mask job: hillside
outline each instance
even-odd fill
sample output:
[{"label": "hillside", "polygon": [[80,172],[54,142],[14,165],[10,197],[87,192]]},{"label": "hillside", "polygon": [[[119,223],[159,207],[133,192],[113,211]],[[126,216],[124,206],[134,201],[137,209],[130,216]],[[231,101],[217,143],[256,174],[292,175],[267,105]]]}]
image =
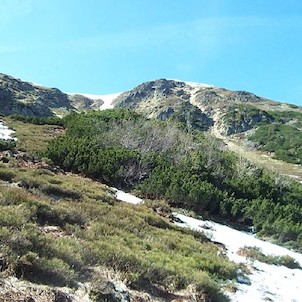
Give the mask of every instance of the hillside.
[{"label": "hillside", "polygon": [[0,110],[0,114],[4,115],[17,114],[32,116],[39,116],[43,117],[56,115],[63,116],[73,111],[84,111],[94,109],[98,109],[103,102],[101,99],[94,100],[78,94],[69,95],[56,88],[50,88],[17,79],[11,76],[3,74],[0,74],[0,101],[1,105]]},{"label": "hillside", "polygon": [[[246,231],[253,230],[258,235],[301,252],[302,187],[299,183],[272,171],[259,162],[264,151],[272,154],[266,161],[295,166],[299,170],[301,108],[264,99],[247,92],[236,92],[207,85],[170,80],[158,80],[142,84],[131,91],[102,98],[68,95],[56,89],[48,89],[2,75],[2,106],[0,129],[3,135],[0,146],[0,285],[0,297],[7,301],[93,301],[170,302],[225,301],[237,291],[239,297],[255,278],[267,278],[265,274],[256,273],[258,267],[269,273],[267,265],[284,266],[282,278],[300,275],[299,254],[284,250],[281,255],[273,256],[252,246],[233,247],[231,259],[229,254],[231,243],[212,237],[221,226],[175,213],[185,213],[198,218],[213,219]],[[128,200],[122,190],[130,191],[145,201],[141,204],[125,204],[118,199]],[[194,221],[194,231],[187,229],[182,221]],[[95,106],[117,107],[102,111],[91,110]],[[273,294],[263,293],[264,297],[277,297],[279,291],[272,288]],[[260,265],[250,262],[252,258],[264,263]],[[268,290],[278,282],[265,284]],[[65,115],[63,119],[53,116],[60,113]],[[10,140],[9,135],[17,136],[17,141]],[[273,159],[280,156],[289,162]],[[262,245],[259,240],[247,240]],[[4,124],[10,126],[15,132],[10,131]]]},{"label": "hillside", "polygon": [[156,118],[162,120],[172,119],[180,122],[190,129],[205,131],[223,141],[228,148],[256,164],[296,179],[302,182],[302,169],[300,164],[302,160],[302,135],[300,130],[302,122],[302,108],[297,106],[273,101],[245,91],[233,91],[205,84],[162,79],[144,83],[127,92],[108,95],[97,95],[74,93],[66,94],[55,88],[49,88],[16,79],[11,76],[0,74],[0,115],[18,114],[36,116],[64,116],[70,112],[86,112],[93,109],[122,108],[132,109],[149,118]]},{"label": "hillside", "polygon": [[[32,153],[34,147],[29,142],[33,138],[26,135],[24,128],[31,128],[32,124],[20,122],[15,124],[15,129],[18,136],[18,151],[14,146],[10,147],[11,151],[1,151],[0,176],[0,299],[9,302],[18,300],[43,302],[50,301],[149,301],[157,302],[182,300],[185,301],[205,301],[209,299],[216,301],[228,301],[219,288],[220,284],[229,284],[228,279],[235,277],[237,266],[219,253],[220,247],[207,239],[203,234],[178,227],[173,222],[172,209],[163,201],[149,201],[142,205],[129,205],[118,201],[115,197],[114,190],[98,181],[65,171],[45,159],[31,156],[24,152],[24,148],[30,145]],[[35,125],[40,136],[58,136],[57,130],[49,125]],[[35,146],[40,148],[46,145],[44,141]]]},{"label": "hillside", "polygon": [[133,89],[120,95],[113,103],[115,107],[132,109],[150,118],[156,118],[162,120],[172,119],[181,122],[190,129],[205,131],[223,141],[230,150],[258,165],[264,166],[275,171],[302,181],[302,169],[299,165],[302,161],[302,135],[301,131],[302,115],[302,108],[297,106],[278,102],[257,96],[255,94],[243,91],[233,91],[204,84],[162,79],[141,84]]}]

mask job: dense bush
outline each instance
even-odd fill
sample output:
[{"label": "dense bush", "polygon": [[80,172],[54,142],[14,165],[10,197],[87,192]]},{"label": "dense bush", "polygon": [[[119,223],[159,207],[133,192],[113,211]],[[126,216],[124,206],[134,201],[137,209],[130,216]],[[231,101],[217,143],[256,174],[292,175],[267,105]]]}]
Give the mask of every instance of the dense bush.
[{"label": "dense bush", "polygon": [[10,117],[11,119],[21,121],[25,123],[29,123],[39,125],[54,125],[63,126],[64,124],[63,120],[60,118],[55,116],[49,117],[45,117],[31,116],[27,115],[13,114],[14,115],[10,115]]},{"label": "dense bush", "polygon": [[107,184],[129,189],[136,188],[142,197],[154,199],[166,199],[172,206],[183,207],[193,210],[198,213],[221,216],[235,222],[239,222],[248,225],[254,225],[260,234],[274,236],[281,242],[292,242],[295,247],[301,247],[301,241],[297,239],[302,230],[301,222],[302,218],[302,190],[300,185],[287,181],[264,170],[253,166],[229,152],[223,151],[219,143],[211,138],[204,137],[200,132],[189,130],[171,121],[163,122],[148,120],[128,110],[115,109],[78,115],[74,114],[66,119],[66,134],[50,142],[45,155],[66,170],[83,173],[89,176],[103,181]]},{"label": "dense bush", "polygon": [[287,162],[299,164],[302,163],[302,135],[301,131],[302,121],[302,113],[297,111],[270,111],[269,113],[273,118],[274,123],[265,125],[260,125],[252,136],[249,137],[249,139],[257,144],[259,148],[265,151],[272,152],[277,159],[283,160]]},{"label": "dense bush", "polygon": [[7,140],[0,139],[0,151],[12,150],[16,147],[16,143],[15,141]]}]

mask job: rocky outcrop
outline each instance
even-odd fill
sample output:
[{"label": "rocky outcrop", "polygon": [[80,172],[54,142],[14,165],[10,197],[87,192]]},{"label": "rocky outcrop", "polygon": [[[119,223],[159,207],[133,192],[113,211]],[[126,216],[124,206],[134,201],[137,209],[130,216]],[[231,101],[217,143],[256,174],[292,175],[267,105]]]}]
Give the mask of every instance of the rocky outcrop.
[{"label": "rocky outcrop", "polygon": [[236,123],[234,122],[231,124],[224,125],[221,130],[222,134],[224,134],[228,136],[233,134],[240,133],[250,130],[257,124],[261,122],[269,122],[269,120],[265,118],[265,116],[258,115],[260,116],[256,116],[245,118]]},{"label": "rocky outcrop", "polygon": [[115,107],[119,107],[133,109],[137,109],[140,103],[149,102],[153,100],[155,104],[156,103],[169,97],[173,96],[179,99],[186,99],[190,96],[184,96],[184,94],[179,93],[175,93],[175,91],[178,91],[185,87],[185,83],[177,81],[162,79],[158,80],[143,83],[133,89],[122,94],[115,99],[114,104]]},{"label": "rocky outcrop", "polygon": [[[221,88],[214,87],[209,85],[171,80],[162,79],[144,83],[131,90],[120,95],[114,102],[115,107],[129,108],[137,111],[151,118],[156,118],[161,120],[176,119],[186,124],[189,128],[206,131],[215,124],[213,117],[218,109],[226,112],[235,104],[255,104],[268,102],[268,100],[261,98],[251,93],[243,91],[233,91]],[[220,121],[221,127],[224,127],[222,131],[228,135],[248,130],[261,121],[268,121],[263,116],[255,115],[242,120],[237,124],[230,124]]]},{"label": "rocky outcrop", "polygon": [[93,300],[97,302],[107,301],[110,302],[130,302],[130,295],[129,291],[125,285],[124,283],[116,281],[115,282],[110,280],[102,280],[102,281],[98,283],[98,285],[93,288],[91,294],[94,298]]},{"label": "rocky outcrop", "polygon": [[230,135],[243,132],[250,130],[258,124],[263,123],[271,123],[275,120],[270,114],[253,106],[249,105],[248,106],[242,105],[238,105],[240,106],[235,106],[229,107],[228,111],[225,112],[222,122],[221,130],[220,132],[225,135]]},{"label": "rocky outcrop", "polygon": [[[273,119],[265,110],[292,110],[292,108],[245,91],[234,91],[205,84],[186,82],[175,80],[160,79],[141,84],[129,91],[123,93],[114,99],[113,106],[119,108],[128,108],[136,111],[150,118],[155,118],[161,120],[174,119],[186,124],[187,128],[208,131],[215,123],[215,129],[223,135],[230,135],[247,131],[262,123],[272,123]],[[41,116],[64,115],[72,111],[82,112],[100,108],[107,101],[100,98],[94,98],[89,95],[73,94],[68,95],[55,88],[48,88],[19,80],[4,74],[0,74],[0,114],[5,115],[16,113],[20,114]],[[234,112],[234,108],[239,108],[240,106],[248,108],[239,116],[238,112]],[[249,112],[251,105],[256,110]],[[217,112],[220,112],[218,120]]]},{"label": "rocky outcrop", "polygon": [[100,107],[104,102],[103,100],[99,99],[94,100],[79,94],[71,94],[68,96],[72,106],[76,108],[79,111],[88,111],[94,109],[99,109]]},{"label": "rocky outcrop", "polygon": [[68,95],[55,88],[49,88],[40,86],[27,82],[25,82],[4,74],[0,74],[0,100],[1,104],[0,109],[0,114],[4,115],[15,114],[43,116],[53,116],[53,109],[62,108],[67,111],[75,110],[70,101]]}]

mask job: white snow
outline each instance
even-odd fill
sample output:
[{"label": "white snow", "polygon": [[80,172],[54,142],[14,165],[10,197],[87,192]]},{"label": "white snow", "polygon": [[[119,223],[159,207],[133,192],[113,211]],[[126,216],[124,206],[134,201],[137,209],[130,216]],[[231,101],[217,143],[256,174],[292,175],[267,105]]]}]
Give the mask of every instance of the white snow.
[{"label": "white snow", "polygon": [[[302,267],[302,254],[291,251],[285,248],[256,238],[252,234],[236,230],[230,227],[210,221],[199,220],[180,214],[173,214],[185,223],[177,223],[179,226],[191,228],[203,232],[213,241],[221,243],[226,247],[226,251],[228,258],[236,263],[243,263],[250,270],[250,274],[242,274],[238,273],[237,282],[234,281],[237,289],[236,293],[226,292],[232,302],[257,302],[263,301],[286,302],[297,302],[302,301],[302,269],[290,269],[284,266],[270,265],[241,256],[237,254],[239,249],[245,247],[258,247],[264,254],[277,256],[288,255],[294,258]],[[115,193],[115,197],[119,200],[134,204],[139,204],[144,201],[129,193],[124,192],[115,188],[111,188]]]},{"label": "white snow", "polygon": [[212,88],[216,87],[212,85],[211,84],[195,82],[179,80],[177,79],[170,79],[170,80],[178,82],[182,82],[189,86],[190,86],[195,89],[206,88]]},{"label": "white snow", "polygon": [[99,95],[83,93],[68,93],[69,95],[73,95],[78,94],[93,100],[99,100],[101,99],[104,103],[100,106],[100,110],[111,109],[114,107],[112,103],[113,103],[114,99],[115,99],[123,92],[118,92],[120,93],[107,94],[103,95]]},{"label": "white snow", "polygon": [[114,192],[115,190],[115,196],[118,200],[133,204],[139,204],[143,202],[143,200],[129,193],[125,193],[124,191],[116,189],[117,188],[111,188]]},{"label": "white snow", "polygon": [[10,129],[5,125],[4,124],[4,123],[0,121],[0,139],[7,140],[17,140],[17,139],[12,137],[11,135],[16,132]]},{"label": "white snow", "polygon": [[[205,221],[196,219],[180,214],[175,215],[184,222],[186,226],[196,230],[203,231],[214,241],[224,244],[227,250],[227,255],[229,259],[237,263],[243,263],[251,267],[251,273],[245,276],[250,280],[251,284],[236,283],[237,289],[235,293],[225,292],[233,302],[249,302],[266,301],[283,302],[287,301],[295,302],[302,301],[302,269],[292,269],[282,266],[270,265],[257,261],[251,260],[237,254],[238,250],[246,246],[251,247],[259,247],[263,253],[267,255],[275,255],[277,256],[288,255],[292,257],[302,265],[302,255],[279,246],[256,238],[252,235],[211,221]],[[183,224],[179,223],[177,224],[183,226]]]},{"label": "white snow", "polygon": [[214,88],[215,86],[209,84],[203,83],[193,82],[185,81],[184,83],[194,88]]}]

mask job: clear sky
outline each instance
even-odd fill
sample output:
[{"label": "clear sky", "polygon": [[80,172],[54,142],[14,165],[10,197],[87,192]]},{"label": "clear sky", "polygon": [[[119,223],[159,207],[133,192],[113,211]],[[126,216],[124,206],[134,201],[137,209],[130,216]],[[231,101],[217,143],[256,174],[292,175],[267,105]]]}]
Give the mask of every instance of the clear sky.
[{"label": "clear sky", "polygon": [[55,0],[0,0],[0,72],[9,74],[18,78],[52,87],[56,87],[66,92],[78,92],[100,94],[112,93],[128,90],[145,81],[161,78],[169,78],[206,83],[235,90],[246,90],[268,98],[302,105],[302,0],[296,0]]}]

